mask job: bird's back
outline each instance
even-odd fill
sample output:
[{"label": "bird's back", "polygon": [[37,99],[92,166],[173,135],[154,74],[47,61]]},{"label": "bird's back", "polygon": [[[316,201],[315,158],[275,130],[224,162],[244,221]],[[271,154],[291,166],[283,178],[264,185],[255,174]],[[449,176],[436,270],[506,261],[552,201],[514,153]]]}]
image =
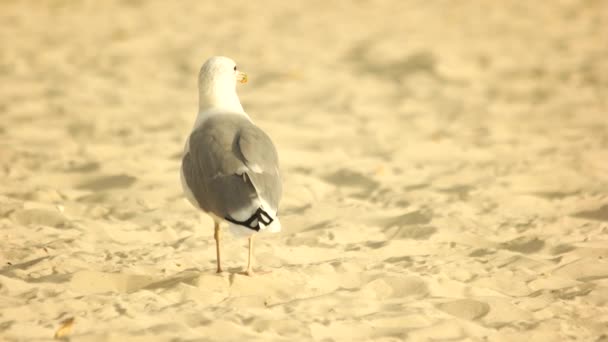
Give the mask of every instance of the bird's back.
[{"label": "bird's back", "polygon": [[[267,212],[269,216],[276,216],[282,190],[276,149],[268,136],[244,116],[235,114],[219,114],[207,119],[191,133],[182,162],[182,173],[186,192],[190,191],[198,207],[220,218],[237,222],[246,221],[260,209]],[[251,224],[256,226],[257,220]]]}]

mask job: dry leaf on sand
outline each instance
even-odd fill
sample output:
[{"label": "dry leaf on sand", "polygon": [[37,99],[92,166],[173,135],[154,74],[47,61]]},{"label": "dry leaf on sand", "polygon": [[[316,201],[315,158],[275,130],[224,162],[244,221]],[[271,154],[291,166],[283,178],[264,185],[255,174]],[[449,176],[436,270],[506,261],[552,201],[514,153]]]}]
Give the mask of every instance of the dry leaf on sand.
[{"label": "dry leaf on sand", "polygon": [[72,317],[66,319],[61,322],[61,326],[59,328],[56,332],[54,336],[55,339],[60,339],[69,335],[72,331],[75,319]]}]

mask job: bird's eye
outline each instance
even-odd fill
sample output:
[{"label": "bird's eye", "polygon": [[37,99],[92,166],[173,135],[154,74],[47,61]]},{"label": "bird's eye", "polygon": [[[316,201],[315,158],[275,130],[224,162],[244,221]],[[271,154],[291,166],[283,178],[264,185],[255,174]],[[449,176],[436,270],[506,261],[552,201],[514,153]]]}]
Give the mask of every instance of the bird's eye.
[{"label": "bird's eye", "polygon": [[234,66],[234,71],[238,70],[237,69],[237,66]]}]

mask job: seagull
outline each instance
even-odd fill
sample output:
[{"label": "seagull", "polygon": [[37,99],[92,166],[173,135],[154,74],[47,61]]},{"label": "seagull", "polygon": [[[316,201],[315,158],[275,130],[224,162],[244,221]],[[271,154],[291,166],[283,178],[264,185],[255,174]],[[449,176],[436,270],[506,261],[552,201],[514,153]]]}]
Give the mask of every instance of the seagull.
[{"label": "seagull", "polygon": [[247,268],[244,274],[253,275],[252,259],[253,249],[253,237],[260,232],[280,232],[281,225],[277,215],[282,188],[277,151],[269,136],[255,124],[242,107],[236,91],[237,82],[246,83],[248,79],[246,74],[238,70],[236,63],[230,57],[214,56],[207,60],[201,67],[198,78],[199,100],[199,108],[193,129],[185,144],[180,174],[182,186],[185,196],[193,206],[210,215],[214,222],[214,237],[216,244],[217,273],[222,273],[220,251],[221,230],[219,225],[226,222],[230,231],[237,236],[249,238],[249,251]]}]

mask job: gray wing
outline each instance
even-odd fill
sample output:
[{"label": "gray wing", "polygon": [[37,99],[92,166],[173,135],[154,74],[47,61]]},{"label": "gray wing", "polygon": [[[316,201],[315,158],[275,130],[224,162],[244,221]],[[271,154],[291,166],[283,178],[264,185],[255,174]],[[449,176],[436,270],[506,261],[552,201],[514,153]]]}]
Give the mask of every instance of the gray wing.
[{"label": "gray wing", "polygon": [[255,188],[258,195],[268,203],[275,212],[278,211],[278,205],[282,191],[282,185],[279,170],[279,164],[277,152],[271,140],[263,131],[252,124],[250,124],[239,131],[237,139],[237,149],[241,154],[244,162],[250,170],[247,174]]},{"label": "gray wing", "polygon": [[[222,218],[232,217],[234,213],[250,207],[257,198],[263,199],[276,213],[282,190],[276,149],[268,136],[246,119],[236,115],[218,115],[207,120],[189,136],[189,151],[183,156],[182,165],[185,180],[200,208]],[[259,208],[253,208],[251,214]]]}]

